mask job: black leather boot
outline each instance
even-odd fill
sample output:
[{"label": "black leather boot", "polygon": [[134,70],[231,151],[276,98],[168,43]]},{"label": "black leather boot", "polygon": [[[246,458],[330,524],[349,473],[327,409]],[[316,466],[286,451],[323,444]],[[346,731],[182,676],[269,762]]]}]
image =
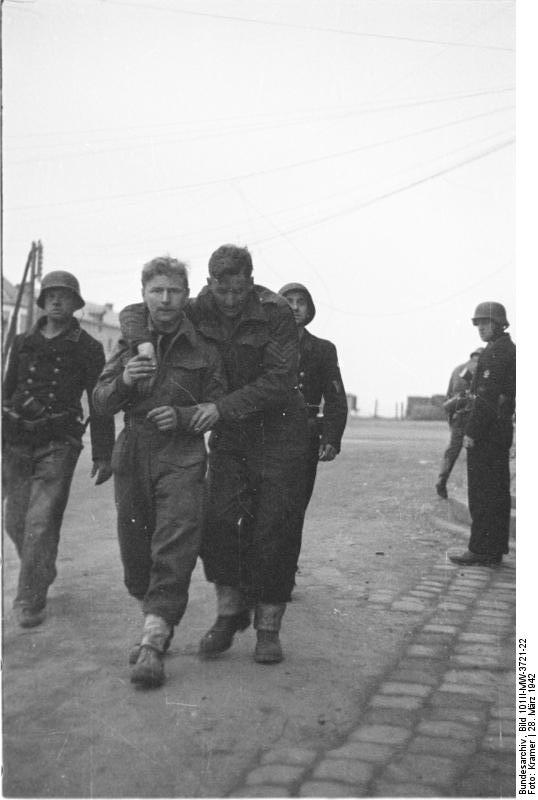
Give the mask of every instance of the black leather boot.
[{"label": "black leather boot", "polygon": [[213,657],[225,651],[231,647],[235,633],[244,630],[249,627],[251,620],[249,611],[246,609],[236,614],[224,616],[219,615],[214,624],[207,632],[200,641],[199,650],[200,655],[207,657]]}]

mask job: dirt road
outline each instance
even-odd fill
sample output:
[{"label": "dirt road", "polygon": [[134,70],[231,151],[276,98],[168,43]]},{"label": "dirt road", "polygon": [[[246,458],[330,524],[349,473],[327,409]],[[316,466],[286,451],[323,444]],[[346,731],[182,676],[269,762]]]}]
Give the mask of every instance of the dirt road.
[{"label": "dirt road", "polygon": [[[342,453],[333,464],[321,465],[314,497],[308,514],[297,590],[283,620],[282,640],[286,658],[281,665],[263,666],[251,660],[255,637],[251,628],[237,637],[232,650],[215,661],[200,661],[197,655],[197,641],[214,619],[214,596],[198,565],[194,575],[189,606],[166,660],[167,681],[161,690],[139,691],[130,684],[127,652],[139,633],[142,614],[123,586],[115,529],[115,513],[111,482],[95,489],[89,479],[89,447],[82,454],[63,526],[57,579],[51,590],[47,621],[37,629],[23,630],[16,626],[11,610],[18,566],[14,548],[4,539],[4,795],[21,797],[222,797],[233,791],[260,752],[276,747],[316,750],[335,746],[356,723],[364,700],[380,675],[393,665],[413,633],[413,615],[400,614],[395,625],[375,600],[380,592],[395,596],[414,587],[448,546],[462,543],[430,522],[439,502],[433,490],[439,458],[447,439],[447,427],[440,423],[377,422],[353,419],[347,428]],[[452,483],[462,485],[463,461],[456,468]]]}]

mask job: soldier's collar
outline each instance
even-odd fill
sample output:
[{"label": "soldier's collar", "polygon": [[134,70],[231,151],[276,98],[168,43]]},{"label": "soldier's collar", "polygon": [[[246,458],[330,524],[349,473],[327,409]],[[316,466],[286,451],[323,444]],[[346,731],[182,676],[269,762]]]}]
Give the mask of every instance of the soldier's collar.
[{"label": "soldier's collar", "polygon": [[[73,317],[70,322],[68,327],[63,331],[53,338],[58,339],[60,338],[75,342],[79,341],[81,333],[81,329],[80,324],[77,318]],[[30,335],[41,333],[41,329],[47,323],[46,314],[38,319],[30,331]]]}]

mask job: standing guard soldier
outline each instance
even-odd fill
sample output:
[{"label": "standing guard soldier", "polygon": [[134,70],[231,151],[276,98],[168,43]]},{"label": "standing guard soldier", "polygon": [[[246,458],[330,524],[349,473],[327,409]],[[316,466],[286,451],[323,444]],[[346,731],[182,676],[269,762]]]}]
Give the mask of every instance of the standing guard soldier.
[{"label": "standing guard soldier", "polygon": [[23,627],[35,627],[44,621],[48,589],[56,577],[56,562],[61,526],[73,475],[81,449],[83,431],[81,397],[85,390],[88,397],[93,466],[91,477],[97,475],[96,486],[111,477],[110,459],[114,440],[114,419],[95,416],[90,396],[105,362],[103,346],[81,328],[73,313],[84,305],[78,281],[71,273],[59,270],[44,275],[37,304],[45,313],[28,333],[18,335],[14,340],[4,381],[3,436],[4,440],[3,473],[6,531],[14,543],[21,561],[17,592],[14,606],[18,622]]},{"label": "standing guard soldier", "polygon": [[[223,244],[210,257],[207,284],[186,310],[196,329],[219,349],[225,368],[229,394],[214,403],[201,403],[191,422],[193,430],[201,433],[211,429],[207,500],[201,552],[206,578],[216,586],[217,620],[200,642],[200,656],[214,657],[231,647],[235,633],[250,626],[252,607],[257,637],[254,658],[259,663],[280,662],[283,656],[279,635],[282,618],[293,589],[295,564],[288,544],[303,509],[303,483],[307,433],[305,404],[297,385],[298,333],[288,304],[282,297],[253,282],[251,256],[247,248]],[[132,305],[119,314],[122,327],[134,341],[142,342],[140,308]]]},{"label": "standing guard soldier", "polygon": [[[339,368],[336,347],[332,342],[314,336],[305,328],[313,319],[316,312],[312,296],[306,287],[299,283],[288,283],[280,289],[279,294],[286,298],[292,310],[298,331],[300,356],[299,367],[299,388],[304,395],[308,411],[308,448],[305,464],[305,491],[303,512],[294,540],[296,571],[300,554],[304,516],[311,498],[316,478],[318,463],[332,461],[340,451],[342,435],[346,425],[348,410],[346,395]],[[320,415],[320,405],[323,400],[323,411]]]},{"label": "standing guard soldier", "polygon": [[468,497],[471,520],[471,533],[468,548],[463,554],[449,556],[451,561],[460,565],[478,565],[493,566],[501,563],[503,555],[509,552],[509,532],[511,508],[509,454],[513,438],[513,416],[515,409],[516,381],[516,348],[505,328],[509,326],[504,306],[497,302],[479,303],[472,319],[473,325],[477,326],[480,337],[487,345],[479,360],[471,388],[473,406],[465,426],[464,445],[467,450]]}]

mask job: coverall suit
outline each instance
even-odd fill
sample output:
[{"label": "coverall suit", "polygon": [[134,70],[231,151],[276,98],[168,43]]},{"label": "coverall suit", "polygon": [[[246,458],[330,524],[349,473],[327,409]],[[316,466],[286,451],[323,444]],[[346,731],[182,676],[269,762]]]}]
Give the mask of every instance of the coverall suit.
[{"label": "coverall suit", "polygon": [[[175,333],[163,336],[152,335],[158,364],[155,379],[150,389],[142,392],[123,383],[122,374],[126,363],[137,352],[123,339],[107,364],[94,391],[95,408],[102,414],[111,414],[125,410],[125,426],[114,447],[112,462],[118,518],[118,536],[126,586],[130,594],[142,601],[143,613],[160,616],[171,628],[178,624],[186,608],[191,575],[199,552],[206,455],[203,435],[188,432],[187,427],[197,402],[216,402],[225,392],[225,381],[218,352],[198,334],[185,316]],[[177,430],[161,432],[146,416],[149,411],[160,406],[174,406],[179,422]]]}]

